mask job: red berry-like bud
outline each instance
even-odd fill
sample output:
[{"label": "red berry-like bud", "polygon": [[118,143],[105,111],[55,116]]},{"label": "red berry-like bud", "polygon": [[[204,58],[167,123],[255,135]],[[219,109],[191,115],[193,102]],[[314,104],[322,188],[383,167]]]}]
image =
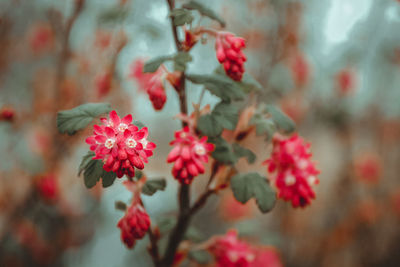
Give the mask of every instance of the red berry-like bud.
[{"label": "red berry-like bud", "polygon": [[[134,62],[131,68],[131,72],[130,77],[135,78],[139,86],[142,90],[146,91],[153,105],[156,110],[161,110],[163,107],[167,99],[167,97],[163,83],[164,70],[160,67],[155,73],[143,73],[144,65],[144,61],[140,59]],[[176,84],[171,84],[174,86]]]},{"label": "red berry-like bud", "polygon": [[241,80],[244,72],[244,63],[247,59],[241,50],[245,47],[245,40],[242,38],[234,36],[232,33],[224,32],[220,32],[217,34],[215,47],[216,49],[216,56],[218,60],[224,67],[226,74],[234,80],[239,81]]},{"label": "red berry-like bud", "polygon": [[125,215],[120,220],[117,225],[121,231],[121,239],[125,244],[129,248],[133,248],[137,240],[143,238],[148,230],[151,224],[149,216],[142,206],[138,204],[134,204],[128,208]]},{"label": "red berry-like bud", "polygon": [[53,201],[57,199],[59,195],[59,189],[56,177],[55,176],[50,174],[42,177],[38,180],[37,184],[37,188],[39,193],[42,198],[46,200]]},{"label": "red berry-like bud", "polygon": [[13,120],[15,115],[15,111],[12,108],[4,107],[0,110],[0,120],[8,121],[12,121]]}]

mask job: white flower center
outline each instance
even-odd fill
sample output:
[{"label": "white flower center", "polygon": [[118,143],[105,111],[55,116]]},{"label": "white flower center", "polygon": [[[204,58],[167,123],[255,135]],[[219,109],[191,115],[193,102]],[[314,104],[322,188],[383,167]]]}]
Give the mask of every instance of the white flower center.
[{"label": "white flower center", "polygon": [[287,186],[291,186],[295,184],[296,182],[296,178],[291,174],[289,174],[285,176],[285,180],[284,181],[286,185]]},{"label": "white flower center", "polygon": [[181,133],[180,134],[180,138],[186,138],[187,136],[188,135],[184,132],[183,132]]},{"label": "white flower center", "polygon": [[114,126],[112,121],[110,120],[112,119],[108,120],[106,125],[107,127],[111,127],[112,128]]},{"label": "white flower center", "polygon": [[143,147],[145,150],[148,144],[148,142],[146,138],[144,138],[139,141],[143,146]]},{"label": "white flower center", "polygon": [[120,132],[124,132],[128,127],[128,125],[124,123],[120,123],[118,127],[118,129]]},{"label": "white flower center", "polygon": [[206,150],[204,146],[200,144],[196,144],[194,147],[194,151],[197,155],[202,156],[206,154]]},{"label": "white flower center", "polygon": [[308,165],[308,164],[307,160],[303,159],[301,159],[298,163],[298,167],[301,169],[306,169]]},{"label": "white flower center", "polygon": [[114,138],[110,138],[106,140],[104,144],[106,148],[110,149],[114,146],[115,142],[115,139]]},{"label": "white flower center", "polygon": [[132,138],[128,138],[126,141],[126,145],[130,148],[134,148],[137,144],[137,142]]},{"label": "white flower center", "polygon": [[309,176],[307,179],[307,181],[310,186],[315,184],[317,179],[315,176]]}]

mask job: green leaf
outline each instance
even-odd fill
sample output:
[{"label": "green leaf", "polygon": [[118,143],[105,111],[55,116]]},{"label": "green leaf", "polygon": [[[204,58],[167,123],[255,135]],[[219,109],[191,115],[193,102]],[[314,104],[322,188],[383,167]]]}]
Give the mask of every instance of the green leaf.
[{"label": "green leaf", "polygon": [[116,201],[115,204],[115,209],[118,210],[125,212],[127,208],[127,207],[126,203],[125,203],[121,201]]},{"label": "green leaf", "polygon": [[276,200],[276,194],[269,184],[266,178],[257,173],[252,172],[254,173],[238,174],[231,178],[231,187],[234,195],[236,199],[240,202],[244,204],[251,198],[255,198],[257,204],[261,212],[264,213],[269,212],[274,207]]},{"label": "green leaf", "polygon": [[154,73],[160,66],[162,64],[166,61],[174,59],[173,58],[173,56],[161,56],[150,60],[145,63],[143,70],[144,73]]},{"label": "green leaf", "polygon": [[249,74],[246,72],[245,72],[241,81],[239,82],[237,82],[240,86],[244,92],[261,91],[263,90],[263,86]]},{"label": "green leaf", "polygon": [[165,218],[161,218],[158,222],[157,225],[159,229],[161,234],[165,234],[173,229],[176,223],[177,219],[174,217],[163,217]]},{"label": "green leaf", "polygon": [[236,127],[238,121],[239,115],[239,108],[231,104],[223,102],[219,102],[221,103],[217,104],[212,113],[215,118],[220,124],[222,127],[230,130],[234,130]]},{"label": "green leaf", "polygon": [[59,111],[57,114],[57,126],[60,133],[66,133],[72,135],[76,133],[76,131],[80,130],[84,128],[93,121],[93,119],[102,114],[110,112],[111,108],[110,104],[104,103],[87,103],[74,108],[69,110]]},{"label": "green leaf", "polygon": [[166,186],[166,180],[163,178],[159,179],[153,179],[146,182],[142,189],[142,193],[146,195],[152,196],[153,194],[159,190],[164,191]]},{"label": "green leaf", "polygon": [[127,18],[129,13],[128,10],[128,9],[120,7],[114,7],[105,11],[99,15],[98,19],[98,23],[103,24],[116,24],[121,23]]},{"label": "green leaf", "polygon": [[192,56],[187,52],[178,52],[174,57],[174,70],[179,71],[185,71],[186,69],[186,64],[191,61],[192,61]]},{"label": "green leaf", "polygon": [[87,165],[84,171],[84,183],[87,188],[91,188],[95,186],[96,184],[100,179],[103,174],[103,163],[99,160],[91,160]]},{"label": "green leaf", "polygon": [[197,123],[197,127],[200,132],[210,137],[214,137],[219,135],[223,132],[223,128],[214,117],[210,114],[207,114],[200,117]]},{"label": "green leaf", "polygon": [[197,228],[192,226],[191,228],[190,226],[185,234],[185,239],[190,240],[197,243],[205,240],[204,234],[200,232]]},{"label": "green leaf", "polygon": [[143,172],[142,171],[137,169],[136,171],[135,169],[135,177],[138,181],[139,180],[143,177]]},{"label": "green leaf", "polygon": [[232,146],[224,139],[221,137],[217,137],[219,138],[210,138],[210,140],[209,141],[215,144],[215,148],[213,152],[212,153],[212,157],[219,162],[232,165],[236,163],[238,159],[238,158],[233,150]]},{"label": "green leaf", "polygon": [[250,164],[254,163],[256,159],[256,155],[250,150],[244,147],[243,147],[236,143],[235,142],[232,146],[234,152],[238,158],[245,157]]},{"label": "green leaf", "polygon": [[109,172],[108,172],[103,169],[102,178],[102,184],[103,188],[105,188],[111,186],[114,182],[117,176],[117,174],[116,173],[111,171]]},{"label": "green leaf", "polygon": [[245,95],[240,86],[233,81],[228,77],[216,74],[205,75],[187,74],[186,78],[192,82],[192,83],[204,85],[206,89],[210,91],[210,92],[223,100],[223,101],[228,102],[232,100],[240,100],[244,99]]},{"label": "green leaf", "polygon": [[173,22],[174,26],[181,26],[185,24],[190,24],[193,20],[194,18],[190,11],[185,9],[179,8],[175,8],[177,9],[172,10],[170,14],[170,15],[173,19]]},{"label": "green leaf", "polygon": [[272,138],[277,129],[275,124],[273,120],[270,118],[265,118],[261,116],[255,116],[251,119],[251,123],[255,125],[256,127],[256,134],[257,136],[264,135],[266,134],[268,138]]},{"label": "green leaf", "polygon": [[284,131],[286,133],[290,133],[294,131],[295,129],[295,123],[285,114],[278,108],[272,105],[267,105],[266,108],[269,114],[270,113],[272,117],[272,118],[279,129]]},{"label": "green leaf", "polygon": [[205,250],[191,250],[188,255],[189,259],[190,259],[200,264],[204,264],[203,265],[210,263],[212,261],[212,257],[209,252],[208,252]]},{"label": "green leaf", "polygon": [[192,10],[196,10],[201,14],[219,22],[222,27],[225,27],[226,22],[211,9],[196,1],[191,1],[188,3],[183,5],[184,8]]},{"label": "green leaf", "polygon": [[81,162],[79,166],[78,172],[78,176],[80,176],[80,175],[85,168],[86,170],[86,167],[88,164],[92,159],[95,155],[96,154],[92,151],[88,151],[86,155],[84,156],[83,157]]}]

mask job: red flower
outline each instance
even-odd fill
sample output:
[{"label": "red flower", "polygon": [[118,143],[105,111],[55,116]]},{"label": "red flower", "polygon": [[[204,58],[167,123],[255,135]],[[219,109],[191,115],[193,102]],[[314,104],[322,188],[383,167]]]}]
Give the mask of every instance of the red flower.
[{"label": "red flower", "polygon": [[142,239],[145,235],[149,228],[151,223],[150,218],[148,214],[140,204],[135,203],[127,209],[126,213],[119,221],[117,225],[121,231],[121,239],[125,244],[129,248],[133,248],[137,240]]},{"label": "red flower", "polygon": [[245,71],[244,66],[244,62],[246,61],[246,57],[241,50],[245,47],[245,41],[243,38],[237,37],[231,33],[225,32],[219,32],[216,38],[216,42],[215,46],[217,59],[224,67],[226,74],[232,78],[233,80],[240,81]]},{"label": "red flower", "polygon": [[8,121],[12,121],[14,118],[15,113],[14,109],[6,107],[3,107],[0,111],[0,122],[1,120]]},{"label": "red flower", "polygon": [[352,93],[353,93],[356,88],[357,84],[356,79],[356,71],[350,68],[346,68],[338,72],[336,76],[336,80],[338,91],[341,96],[346,96]]},{"label": "red flower", "polygon": [[40,195],[40,196],[46,200],[51,200],[49,201],[55,200],[58,198],[59,194],[59,189],[57,181],[55,176],[53,175],[47,175],[40,178],[37,183],[37,188]]},{"label": "red flower", "polygon": [[54,34],[50,25],[46,24],[37,24],[39,25],[35,25],[31,32],[30,31],[29,42],[30,48],[36,53],[41,53],[48,49],[49,49],[53,46],[54,40]]},{"label": "red flower", "polygon": [[295,55],[291,64],[291,69],[293,78],[297,87],[302,87],[308,83],[310,75],[310,68],[308,63],[306,59],[303,54],[299,53]]},{"label": "red flower", "polygon": [[148,162],[147,158],[153,155],[152,150],[156,147],[155,144],[147,140],[148,133],[148,129],[145,127],[139,130],[138,127],[131,123],[132,121],[132,116],[128,115],[121,119],[114,110],[109,113],[109,119],[103,118],[101,120],[104,125],[94,125],[94,134],[86,139],[86,143],[90,144],[90,149],[96,153],[93,159],[101,159],[104,163],[103,170],[116,172],[118,177],[120,178],[125,174],[131,177],[134,177],[134,167],[140,169],[144,169],[144,163]]},{"label": "red flower", "polygon": [[198,175],[204,173],[205,169],[203,163],[207,163],[209,154],[214,148],[214,144],[207,143],[207,137],[205,136],[200,139],[197,136],[190,132],[189,127],[186,126],[184,129],[175,133],[175,139],[169,143],[175,147],[170,151],[167,160],[168,163],[175,162],[172,171],[173,176],[181,182],[181,183],[190,184],[193,178]]},{"label": "red flower", "polygon": [[131,68],[131,72],[130,77],[135,78],[139,86],[142,90],[146,91],[149,96],[151,102],[152,102],[154,109],[161,110],[166,102],[167,98],[163,82],[164,71],[160,67],[156,72],[152,73],[143,73],[144,61],[139,59],[134,62]]},{"label": "red flower", "polygon": [[320,173],[316,168],[314,163],[310,159],[312,155],[309,151],[310,144],[304,142],[302,138],[297,135],[287,138],[276,135],[273,140],[273,149],[271,158],[266,160],[264,163],[268,165],[268,171],[271,173],[275,173],[275,184],[279,191],[278,197],[291,202],[293,207],[305,207],[311,203],[311,199],[315,199],[315,193],[313,190],[312,185],[320,183],[316,176]]},{"label": "red flower", "polygon": [[372,184],[375,184],[381,179],[383,170],[382,161],[378,154],[370,152],[369,153],[365,153],[357,156],[355,160],[354,159],[354,164],[355,174],[357,178],[364,182]]},{"label": "red flower", "polygon": [[209,251],[214,255],[216,262],[216,266],[221,267],[250,267],[255,259],[256,255],[250,245],[245,242],[238,240],[236,230],[229,230],[225,236],[215,238],[215,240],[211,246],[209,247]]},{"label": "red flower", "polygon": [[98,97],[103,97],[107,95],[110,92],[112,83],[112,77],[111,73],[107,72],[106,72],[99,75],[95,78],[95,86],[97,90],[96,89]]},{"label": "red flower", "polygon": [[251,266],[254,267],[265,267],[263,266],[272,267],[282,267],[283,265],[281,261],[280,256],[277,250],[273,247],[267,246],[263,246],[265,247],[259,247],[255,249],[256,256],[254,262],[252,262]]}]

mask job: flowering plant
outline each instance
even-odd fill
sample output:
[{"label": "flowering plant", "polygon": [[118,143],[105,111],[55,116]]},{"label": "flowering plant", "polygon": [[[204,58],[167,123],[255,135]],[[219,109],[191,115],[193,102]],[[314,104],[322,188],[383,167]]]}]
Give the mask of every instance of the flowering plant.
[{"label": "flowering plant", "polygon": [[[318,183],[318,171],[311,159],[310,145],[297,135],[290,135],[294,130],[294,124],[280,109],[271,104],[266,105],[253,100],[263,91],[263,87],[246,72],[245,65],[247,58],[244,53],[246,40],[220,28],[225,26],[225,22],[216,13],[197,1],[190,1],[177,8],[174,0],[168,0],[173,35],[177,53],[147,60],[139,59],[132,64],[130,76],[148,96],[154,109],[160,112],[168,101],[166,91],[170,86],[176,93],[179,101],[182,129],[175,132],[166,162],[172,163],[171,172],[179,186],[178,198],[179,208],[176,223],[169,235],[165,252],[160,253],[159,240],[165,238],[156,223],[151,219],[144,206],[141,194],[152,195],[157,191],[166,189],[166,179],[147,179],[145,163],[152,157],[157,157],[156,144],[150,141],[152,135],[157,129],[149,129],[133,119],[132,115],[120,116],[107,103],[88,103],[71,109],[58,112],[57,125],[60,132],[72,135],[85,128],[100,115],[109,113],[107,117],[100,118],[101,123],[92,125],[92,134],[85,139],[90,151],[83,158],[78,171],[83,174],[85,186],[92,189],[100,180],[103,187],[110,187],[119,177],[133,196],[130,206],[119,201],[117,207],[125,212],[118,223],[122,240],[128,248],[133,248],[138,240],[142,239],[148,234],[150,241],[149,251],[155,266],[170,266],[178,263],[188,255],[192,260],[200,261],[194,256],[199,249],[213,254],[218,266],[263,266],[263,261],[272,261],[271,266],[280,266],[279,257],[273,250],[264,249],[238,240],[237,232],[231,230],[225,237],[216,237],[203,244],[192,244],[188,254],[184,252],[183,243],[192,218],[205,204],[210,196],[218,194],[224,190],[232,190],[234,198],[242,204],[254,199],[260,211],[265,214],[273,209],[277,197],[292,204],[295,208],[308,206],[315,197],[313,186]],[[200,40],[215,40],[215,59],[223,66],[208,74],[197,74],[187,71],[187,64],[193,60],[191,53]],[[264,137],[266,144],[272,144],[272,154],[265,162],[271,175],[268,179],[266,171],[245,172],[236,166],[240,158],[245,158],[250,166],[255,166],[257,155],[242,144],[255,135]],[[203,85],[203,94],[206,89],[220,100],[213,108],[200,109],[201,97],[197,103],[193,103],[193,114],[188,113],[187,93],[191,90],[190,84]],[[201,174],[209,174],[205,190],[193,203],[190,196],[192,184],[196,179],[205,179]],[[212,28],[192,25],[196,12],[217,21],[221,26]],[[173,69],[168,68],[166,62],[173,62]],[[185,38],[179,38],[181,32]]]}]

